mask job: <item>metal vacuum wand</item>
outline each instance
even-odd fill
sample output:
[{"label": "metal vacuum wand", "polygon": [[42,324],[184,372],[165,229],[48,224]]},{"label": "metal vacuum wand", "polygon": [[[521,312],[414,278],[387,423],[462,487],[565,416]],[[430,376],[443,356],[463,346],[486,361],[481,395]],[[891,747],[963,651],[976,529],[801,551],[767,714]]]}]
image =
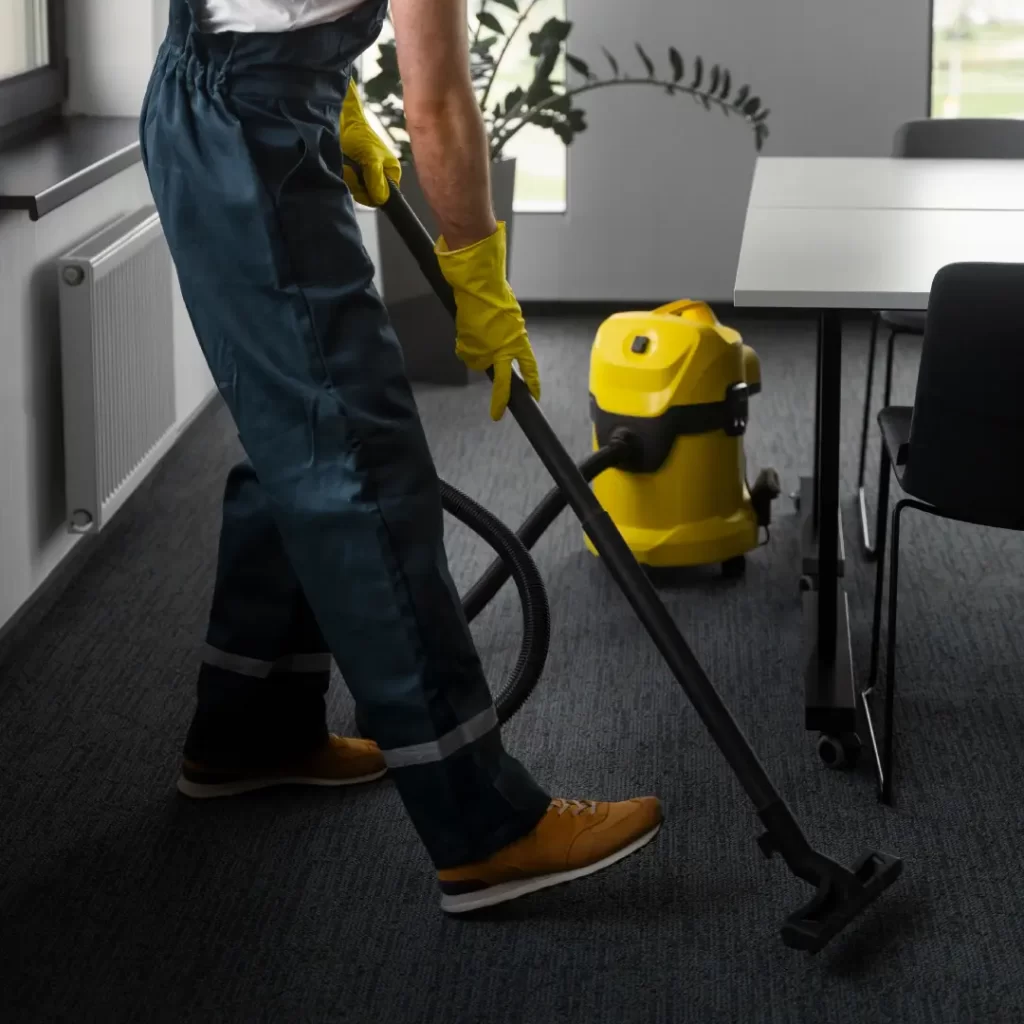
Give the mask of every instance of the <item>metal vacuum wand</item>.
[{"label": "metal vacuum wand", "polygon": [[[866,854],[849,870],[813,849],[679,630],[650,581],[560,441],[520,377],[513,372],[509,410],[563,494],[607,568],[636,613],[753,802],[765,830],[758,843],[766,857],[778,852],[795,875],[815,887],[815,898],[786,919],[780,932],[786,946],[817,952],[898,878],[903,864],[898,857],[872,851]],[[382,209],[409,249],[446,309],[455,316],[455,296],[440,270],[432,238],[393,182],[390,197]]]}]

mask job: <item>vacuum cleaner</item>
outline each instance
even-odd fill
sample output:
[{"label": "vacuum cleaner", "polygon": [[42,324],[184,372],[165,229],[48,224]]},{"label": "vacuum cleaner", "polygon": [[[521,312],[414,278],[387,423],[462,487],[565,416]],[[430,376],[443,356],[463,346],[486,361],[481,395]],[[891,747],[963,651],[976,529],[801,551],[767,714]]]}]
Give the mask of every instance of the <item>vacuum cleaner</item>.
[{"label": "vacuum cleaner", "polygon": [[[645,312],[620,312],[603,321],[592,347],[590,370],[590,402],[595,452],[619,435],[630,438],[630,456],[600,475],[593,483],[595,496],[614,521],[637,561],[654,569],[671,569],[720,563],[727,577],[743,574],[746,552],[758,546],[770,523],[771,504],[781,491],[777,472],[763,469],[752,488],[747,483],[743,438],[748,422],[749,398],[761,391],[759,358],[735,330],[722,325],[706,303],[685,299]],[[597,555],[595,544],[587,537],[585,546]]]},{"label": "vacuum cleaner", "polygon": [[[441,486],[444,507],[496,548],[500,556],[462,600],[468,618],[473,619],[510,576],[514,579],[524,608],[524,640],[515,671],[498,699],[499,719],[506,720],[527,697],[542,670],[550,635],[549,611],[543,581],[528,550],[567,504],[579,520],[587,538],[649,634],[752,801],[764,830],[757,841],[766,858],[779,853],[793,874],[815,888],[813,899],[785,919],[780,936],[788,947],[817,953],[899,877],[903,861],[895,856],[870,850],[848,869],[813,848],[662,603],[650,579],[589,484],[605,472],[639,459],[642,446],[628,429],[613,430],[606,443],[577,466],[560,442],[521,378],[514,373],[508,409],[557,485],[515,533],[475,502],[446,483]],[[455,318],[455,301],[434,254],[433,240],[394,184],[384,210],[448,312]]]}]

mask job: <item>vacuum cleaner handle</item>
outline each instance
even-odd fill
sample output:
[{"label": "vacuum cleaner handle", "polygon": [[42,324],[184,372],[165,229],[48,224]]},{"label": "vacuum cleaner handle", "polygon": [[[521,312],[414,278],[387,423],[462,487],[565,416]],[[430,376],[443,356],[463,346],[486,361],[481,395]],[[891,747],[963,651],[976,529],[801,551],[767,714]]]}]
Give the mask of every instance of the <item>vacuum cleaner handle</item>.
[{"label": "vacuum cleaner handle", "polygon": [[381,208],[417,263],[428,282],[454,320],[456,313],[456,303],[453,290],[444,276],[434,250],[434,241],[401,192],[399,186],[390,181],[390,198]]},{"label": "vacuum cleaner handle", "polygon": [[[514,372],[508,409],[572,509],[612,575],[749,796],[765,829],[758,842],[765,857],[780,853],[792,873],[816,888],[814,899],[787,917],[781,929],[783,941],[790,947],[817,952],[899,878],[903,861],[889,854],[869,850],[851,870],[826,857],[811,846],[746,739],[619,532],[564,447],[520,377]],[[393,182],[390,196],[382,208],[445,306],[454,316],[455,296],[440,270],[431,236]]]},{"label": "vacuum cleaner handle", "polygon": [[[457,314],[454,292],[442,272],[434,248],[434,240],[405,198],[397,184],[389,179],[390,193],[389,199],[380,207],[416,261],[428,283],[453,319]],[[508,408],[523,428],[520,418],[528,404],[536,405],[525,383],[513,368],[510,396]],[[346,159],[345,163],[352,167],[361,180],[362,176],[360,167],[355,163]],[[493,370],[488,369],[487,374],[493,380]]]}]

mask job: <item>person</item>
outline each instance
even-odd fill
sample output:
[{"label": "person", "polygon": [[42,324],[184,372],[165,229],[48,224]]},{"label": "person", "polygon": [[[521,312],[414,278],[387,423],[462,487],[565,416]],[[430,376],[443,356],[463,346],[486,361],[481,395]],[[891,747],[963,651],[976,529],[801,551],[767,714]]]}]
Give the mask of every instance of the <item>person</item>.
[{"label": "person", "polygon": [[[197,706],[185,742],[179,789],[192,798],[227,796],[281,783],[339,786],[390,776],[437,873],[443,910],[459,914],[600,870],[646,844],[661,827],[662,807],[654,796],[616,802],[554,799],[503,746],[493,701],[447,564],[438,480],[402,360],[355,218],[353,201],[379,206],[402,175],[399,163],[366,122],[351,73],[354,60],[380,35],[387,0],[171,0],[169,24],[149,82],[139,125],[143,161],[192,323],[217,387],[233,418],[246,458],[227,477],[213,601],[197,684]],[[504,227],[493,218],[486,133],[470,82],[466,0],[391,0],[409,136],[418,175],[441,230],[436,254],[457,299],[456,352],[473,370],[494,369],[491,416],[504,413],[513,366],[539,398],[538,371],[519,306],[506,280]],[[328,733],[325,700],[334,660],[374,741]]]}]

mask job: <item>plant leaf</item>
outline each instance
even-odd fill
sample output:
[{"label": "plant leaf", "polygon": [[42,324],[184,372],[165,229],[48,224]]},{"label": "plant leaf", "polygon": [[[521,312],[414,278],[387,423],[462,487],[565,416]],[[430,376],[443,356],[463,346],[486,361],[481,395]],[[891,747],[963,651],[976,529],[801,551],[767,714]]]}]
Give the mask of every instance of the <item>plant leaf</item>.
[{"label": "plant leaf", "polygon": [[655,73],[655,68],[653,63],[639,43],[635,43],[636,50],[644,64],[649,78],[653,78]]},{"label": "plant leaf", "polygon": [[371,104],[382,104],[389,96],[401,94],[401,84],[398,75],[386,71],[382,71],[365,83],[364,90],[367,101]]},{"label": "plant leaf", "polygon": [[573,140],[574,132],[570,124],[564,121],[558,121],[552,126],[555,133],[565,146],[570,146]]},{"label": "plant leaf", "polygon": [[550,18],[540,29],[541,34],[546,38],[560,43],[565,41],[571,32],[572,28],[572,22],[567,21],[556,18]]},{"label": "plant leaf", "polygon": [[[507,114],[516,107],[525,96],[524,90],[520,87],[516,87],[509,92],[505,98],[502,111]],[[499,107],[503,106],[500,103]]]},{"label": "plant leaf", "polygon": [[701,57],[697,56],[694,62],[694,76],[692,84],[692,88],[696,89],[700,87],[703,79],[703,61]]},{"label": "plant leaf", "polygon": [[565,58],[571,68],[589,80],[593,77],[588,64],[582,60],[572,55],[566,53]]},{"label": "plant leaf", "polygon": [[755,123],[760,124],[764,123],[770,113],[770,109],[763,107],[751,118]]},{"label": "plant leaf", "polygon": [[480,11],[477,16],[479,23],[503,37],[506,33],[501,23],[496,16],[486,11]]},{"label": "plant leaf", "polygon": [[497,41],[497,37],[493,36],[489,36],[478,40],[472,45],[472,53],[483,58],[490,57],[490,53]]},{"label": "plant leaf", "polygon": [[669,52],[670,61],[672,66],[673,74],[673,81],[678,83],[684,77],[684,64],[682,56],[675,47],[670,47]]},{"label": "plant leaf", "polygon": [[709,94],[713,95],[717,93],[721,78],[721,69],[717,64],[712,67],[710,78],[710,83],[708,89]]},{"label": "plant leaf", "polygon": [[530,34],[531,46],[530,52],[531,56],[539,56],[546,53],[558,50],[570,34],[573,23],[555,18],[551,18],[541,26],[539,30]]},{"label": "plant leaf", "polygon": [[519,12],[519,8],[517,0],[491,0],[491,2],[498,3],[510,9],[518,14]]},{"label": "plant leaf", "polygon": [[612,69],[614,75],[617,79],[620,74],[618,61],[615,58],[606,48],[602,47],[602,50]]},{"label": "plant leaf", "polygon": [[711,104],[706,93],[698,93],[699,98],[706,110],[711,110]]},{"label": "plant leaf", "polygon": [[381,44],[379,48],[379,53],[378,60],[380,72],[393,72],[397,75],[399,70],[396,43],[392,40]]},{"label": "plant leaf", "polygon": [[728,99],[731,89],[731,77],[730,73],[727,69],[723,71],[722,82],[720,94],[720,98],[724,100]]},{"label": "plant leaf", "polygon": [[743,112],[746,116],[751,117],[756,114],[761,105],[759,97],[753,97],[746,102],[743,107]]},{"label": "plant leaf", "polygon": [[743,105],[750,94],[750,87],[747,85],[743,85],[739,90],[732,105],[737,109],[740,109]]}]

